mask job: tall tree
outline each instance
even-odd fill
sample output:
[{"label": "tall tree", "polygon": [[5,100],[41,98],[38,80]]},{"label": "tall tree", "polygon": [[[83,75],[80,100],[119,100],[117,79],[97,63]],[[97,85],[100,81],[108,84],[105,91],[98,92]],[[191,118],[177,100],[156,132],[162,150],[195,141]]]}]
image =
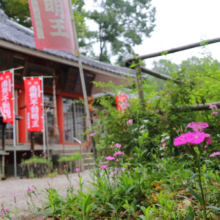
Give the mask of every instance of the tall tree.
[{"label": "tall tree", "polygon": [[99,52],[98,59],[101,61],[105,61],[109,60],[108,54],[110,50],[112,55],[116,55],[120,64],[121,63],[122,57],[125,53],[133,54],[133,46],[141,44],[144,36],[146,37],[150,37],[150,33],[154,30],[155,24],[155,15],[156,9],[151,6],[151,0],[94,0],[94,10],[90,12],[89,18],[95,22],[98,26],[98,30],[94,34],[96,35],[99,46],[100,54]]}]

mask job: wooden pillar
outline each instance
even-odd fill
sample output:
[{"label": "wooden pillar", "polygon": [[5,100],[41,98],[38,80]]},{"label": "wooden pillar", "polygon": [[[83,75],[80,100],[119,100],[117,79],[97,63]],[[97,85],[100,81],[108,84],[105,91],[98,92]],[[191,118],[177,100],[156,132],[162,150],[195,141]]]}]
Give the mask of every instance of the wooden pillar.
[{"label": "wooden pillar", "polygon": [[27,139],[26,124],[26,108],[20,109],[25,106],[26,102],[25,101],[25,91],[23,90],[19,90],[18,93],[18,115],[24,118],[20,120],[19,119],[18,126],[18,138],[19,136],[18,141],[20,143],[27,143]]},{"label": "wooden pillar", "polygon": [[[58,118],[57,116],[58,127],[62,130],[64,131],[64,124],[63,109],[63,105],[62,96],[58,95],[57,98],[57,114]],[[59,131],[60,139],[60,144],[63,144],[65,140],[64,141],[64,136],[62,131]]]}]

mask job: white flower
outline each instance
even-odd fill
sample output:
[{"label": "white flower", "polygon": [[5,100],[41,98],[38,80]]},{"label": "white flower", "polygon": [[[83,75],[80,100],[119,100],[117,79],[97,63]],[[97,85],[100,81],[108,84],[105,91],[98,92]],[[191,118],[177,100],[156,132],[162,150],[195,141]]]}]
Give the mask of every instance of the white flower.
[{"label": "white flower", "polygon": [[163,154],[165,153],[161,153],[161,156],[165,155]]},{"label": "white flower", "polygon": [[188,180],[183,181],[183,185],[184,185],[188,182],[187,181]]},{"label": "white flower", "polygon": [[167,135],[165,134],[161,135],[162,137]]},{"label": "white flower", "polygon": [[165,149],[165,145],[164,147],[162,147],[158,150],[164,150]]},{"label": "white flower", "polygon": [[142,133],[145,133],[149,130],[146,129],[144,130],[139,131]]},{"label": "white flower", "polygon": [[147,120],[143,120],[144,123],[147,123],[149,121]]},{"label": "white flower", "polygon": [[144,125],[143,125],[139,128],[142,129],[146,126]]},{"label": "white flower", "polygon": [[132,130],[132,132],[137,131],[138,128],[136,128]]},{"label": "white flower", "polygon": [[162,143],[166,140],[164,139],[162,139],[161,142]]},{"label": "white flower", "polygon": [[170,136],[166,136],[168,137],[165,137],[165,139],[170,139]]}]

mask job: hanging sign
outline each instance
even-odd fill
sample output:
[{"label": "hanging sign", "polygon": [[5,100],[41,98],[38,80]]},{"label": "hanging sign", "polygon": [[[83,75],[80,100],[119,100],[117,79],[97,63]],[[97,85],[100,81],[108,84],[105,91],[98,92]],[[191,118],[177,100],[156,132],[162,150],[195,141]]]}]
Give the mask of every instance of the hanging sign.
[{"label": "hanging sign", "polygon": [[32,24],[33,24],[36,47],[37,49],[42,50],[45,48],[52,49],[63,50],[72,53],[74,53],[76,49],[73,32],[68,1],[69,0],[28,0],[31,16]]},{"label": "hanging sign", "polygon": [[125,112],[125,108],[126,110],[130,105],[128,102],[128,97],[125,93],[125,95],[120,94],[116,96],[116,104],[117,110],[122,112],[123,113]]},{"label": "hanging sign", "polygon": [[13,125],[14,118],[13,103],[13,93],[12,76],[12,72],[8,71],[7,72],[1,73],[0,76],[0,111],[3,117],[3,122],[6,123],[10,123]]},{"label": "hanging sign", "polygon": [[39,132],[43,130],[43,112],[42,93],[41,78],[28,78],[24,79],[25,94],[26,102],[27,122],[27,131],[32,132]]}]

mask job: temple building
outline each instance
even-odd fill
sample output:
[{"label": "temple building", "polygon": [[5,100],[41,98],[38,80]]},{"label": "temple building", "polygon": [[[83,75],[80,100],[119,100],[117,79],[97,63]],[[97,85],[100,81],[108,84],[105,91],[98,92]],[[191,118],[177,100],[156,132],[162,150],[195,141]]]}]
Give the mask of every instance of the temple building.
[{"label": "temple building", "polygon": [[[16,141],[17,163],[20,163],[25,152],[30,158],[31,142],[32,134],[27,132],[26,125],[25,93],[24,90],[23,77],[38,76],[53,76],[53,78],[44,78],[44,101],[46,105],[47,142],[52,156],[58,155],[63,149],[63,145],[65,145],[65,151],[71,152],[75,147],[77,150],[78,144],[71,138],[74,137],[84,142],[88,141],[88,137],[82,134],[85,130],[87,126],[84,119],[85,113],[84,105],[81,103],[74,103],[74,100],[83,99],[82,89],[80,80],[77,56],[71,54],[63,51],[45,49],[42,51],[37,50],[35,46],[34,35],[33,31],[18,24],[8,19],[4,12],[0,10],[0,72],[11,68],[24,67],[15,71],[15,104],[16,114],[21,118],[16,123]],[[121,85],[124,78],[134,74],[133,70],[104,63],[94,60],[82,55],[82,61],[85,79],[87,94],[90,97],[95,94],[103,92],[101,88],[94,86],[93,81],[98,82],[107,82],[111,81],[116,85]],[[13,143],[13,129],[11,124],[7,124],[5,132],[5,147],[0,146],[0,161],[5,164],[2,168],[2,175],[13,175],[14,152]],[[36,153],[41,153],[43,149],[43,136],[41,132],[34,132],[34,145]],[[54,105],[54,99],[53,86],[55,86],[55,108]],[[2,140],[2,128],[1,126],[0,135]],[[58,128],[54,127],[56,124]]]}]

